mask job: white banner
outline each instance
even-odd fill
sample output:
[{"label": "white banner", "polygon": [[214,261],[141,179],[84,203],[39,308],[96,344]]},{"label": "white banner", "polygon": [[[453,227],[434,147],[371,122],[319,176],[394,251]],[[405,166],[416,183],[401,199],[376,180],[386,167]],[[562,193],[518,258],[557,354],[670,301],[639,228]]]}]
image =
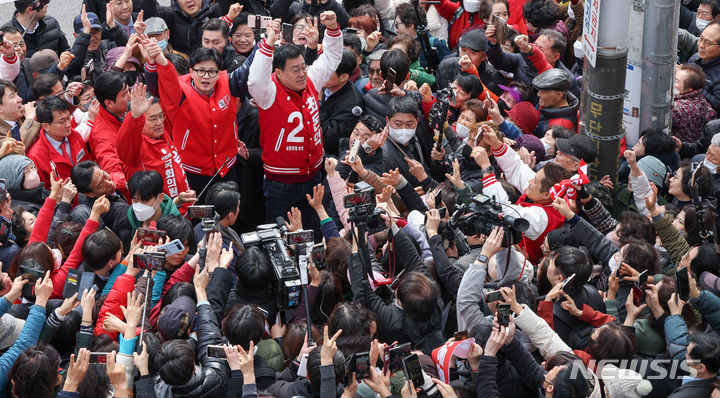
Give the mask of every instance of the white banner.
[{"label": "white banner", "polygon": [[583,26],[582,42],[584,55],[593,67],[595,67],[597,53],[598,31],[600,16],[600,6],[601,0],[585,0]]}]

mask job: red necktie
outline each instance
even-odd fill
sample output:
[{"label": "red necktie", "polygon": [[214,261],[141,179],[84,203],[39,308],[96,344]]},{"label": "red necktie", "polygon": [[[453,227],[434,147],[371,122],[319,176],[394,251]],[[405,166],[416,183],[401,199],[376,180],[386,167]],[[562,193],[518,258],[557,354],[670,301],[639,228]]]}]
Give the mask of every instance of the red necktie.
[{"label": "red necktie", "polygon": [[70,163],[74,165],[70,154],[66,149],[66,144],[64,141],[61,143],[61,147],[62,155],[63,156],[70,161]]}]

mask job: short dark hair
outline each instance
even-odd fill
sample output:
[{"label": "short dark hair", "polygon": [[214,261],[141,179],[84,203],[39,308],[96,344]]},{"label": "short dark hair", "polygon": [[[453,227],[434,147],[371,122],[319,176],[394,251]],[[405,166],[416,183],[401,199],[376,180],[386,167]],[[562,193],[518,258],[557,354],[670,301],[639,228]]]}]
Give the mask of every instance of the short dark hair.
[{"label": "short dark hair", "polygon": [[560,246],[553,257],[555,268],[561,272],[566,278],[574,274],[576,275],[567,285],[564,290],[569,295],[572,297],[579,293],[590,276],[592,271],[592,265],[586,253],[582,250],[576,247],[568,246]]},{"label": "short dark hair", "polygon": [[[404,34],[400,34],[391,39],[387,46],[390,50],[394,45],[399,44],[403,46],[406,50],[411,63],[415,62],[419,59],[420,51],[420,47],[418,43],[415,38]],[[398,72],[398,77],[403,79],[404,81],[407,75],[400,75]],[[381,61],[382,64],[382,58]]]},{"label": "short dark hair", "polygon": [[658,155],[671,154],[675,152],[675,145],[670,135],[660,130],[644,130],[640,135],[643,143],[646,155],[651,155],[657,157]]},{"label": "short dark hair", "polygon": [[389,118],[393,116],[397,113],[404,113],[413,114],[417,119],[419,110],[417,103],[412,97],[406,96],[401,97],[394,97],[390,100],[388,110],[388,116]]},{"label": "short dark hair", "polygon": [[717,0],[700,0],[698,6],[701,5],[709,5],[711,9],[711,14],[713,19],[718,15],[720,14],[720,8],[717,3]]},{"label": "short dark hair", "polygon": [[167,384],[176,386],[186,384],[191,378],[194,372],[195,366],[195,350],[189,342],[179,339],[174,339],[163,343],[157,356],[157,363],[159,363],[159,374],[162,380]]},{"label": "short dark hair", "polygon": [[71,182],[76,186],[78,193],[87,193],[92,192],[91,184],[95,168],[99,167],[97,163],[93,161],[83,161],[75,165],[71,170]]},{"label": "short dark hair", "polygon": [[480,79],[476,76],[472,74],[464,72],[460,72],[455,78],[455,81],[462,90],[469,94],[471,99],[478,97],[482,93],[483,89],[483,85]]},{"label": "short dark hair", "polygon": [[171,241],[177,239],[181,241],[186,246],[194,243],[194,237],[192,223],[184,217],[179,215],[165,215],[157,221],[156,225],[158,230],[166,231],[167,236]]},{"label": "short dark hair", "polygon": [[572,136],[576,134],[571,130],[566,127],[559,125],[553,125],[552,127],[551,125],[552,136],[557,139],[558,138],[564,138],[568,139],[572,137]]},{"label": "short dark hair", "polygon": [[428,320],[434,312],[434,308],[437,304],[439,293],[439,289],[435,281],[422,273],[413,271],[405,274],[401,279],[398,285],[397,296],[400,300],[402,304],[404,313],[410,318],[420,322]]},{"label": "short dark hair", "polygon": [[[57,372],[58,364],[52,362],[48,355],[34,347],[21,353],[9,371],[8,376],[11,382],[11,391],[13,396],[34,397],[49,397],[54,395],[55,386],[58,382],[57,377]],[[57,351],[52,349],[55,353],[57,356]]]},{"label": "short dark hair", "polygon": [[375,314],[359,303],[345,302],[337,305],[331,314],[328,321],[329,334],[332,335],[342,328],[343,332],[338,338],[337,342],[338,350],[342,352],[345,356],[355,353],[367,351],[367,348],[371,341],[371,325],[375,320]]},{"label": "short dark hair", "polygon": [[360,39],[357,35],[351,34],[343,34],[343,46],[346,48],[350,48],[355,55],[357,57],[362,55],[362,43]]},{"label": "short dark hair", "polygon": [[650,244],[644,241],[639,241],[626,244],[623,248],[622,257],[624,262],[631,266],[635,270],[642,272],[647,270],[649,275],[659,273],[658,264],[658,255],[653,245]]},{"label": "short dark hair", "polygon": [[304,55],[304,51],[300,47],[293,44],[287,44],[275,48],[273,56],[273,70],[276,69],[284,70],[285,67],[288,60],[297,58]]},{"label": "short dark hair", "polygon": [[343,52],[341,60],[335,72],[338,77],[344,74],[351,76],[355,70],[357,66],[357,57],[350,49],[343,48]]},{"label": "short dark hair", "polygon": [[156,170],[142,170],[133,174],[128,181],[128,188],[131,200],[137,194],[142,201],[146,201],[158,196],[159,194],[163,192],[163,178]]},{"label": "short dark hair", "polygon": [[[321,384],[321,354],[322,346],[318,345],[308,354],[307,365],[307,377],[312,387],[319,389]],[[335,353],[333,357],[333,367],[335,380],[339,383],[345,375],[344,356],[342,352],[338,350]]]},{"label": "short dark hair", "polygon": [[540,36],[545,36],[552,39],[553,43],[550,48],[553,52],[561,54],[561,56],[564,54],[567,48],[567,41],[564,35],[557,31],[552,29],[544,29],[540,31]]},{"label": "short dark hair", "polygon": [[35,0],[15,0],[14,3],[16,9],[18,13],[24,13],[26,9],[34,4]]},{"label": "short dark hair", "polygon": [[617,233],[621,245],[639,240],[654,245],[656,241],[656,230],[651,221],[643,215],[634,211],[626,211],[621,214],[619,226]]},{"label": "short dark hair", "polygon": [[234,308],[227,314],[222,323],[223,335],[227,337],[229,343],[233,345],[240,345],[247,351],[251,340],[256,346],[264,336],[265,320],[263,315],[256,305],[246,304]]},{"label": "short dark hair", "polygon": [[238,285],[248,291],[257,291],[266,289],[271,285],[274,276],[273,271],[272,264],[269,258],[263,251],[256,247],[250,247],[238,257],[236,265],[236,270],[238,278]]},{"label": "short dark hair", "polygon": [[[704,199],[712,195],[713,176],[708,169],[700,164],[694,173],[695,175],[694,184],[701,199]],[[691,181],[693,174],[692,163],[686,159],[680,165],[677,171],[679,174],[683,169],[681,181],[681,191],[687,195],[691,195]]]},{"label": "short dark hair", "polygon": [[168,53],[170,54],[165,55],[166,59],[171,63],[172,63],[175,69],[177,74],[182,75],[189,73],[189,65],[188,60],[184,57],[178,54],[172,53]]},{"label": "short dark hair", "polygon": [[710,373],[716,373],[720,368],[720,338],[717,336],[709,333],[701,332],[690,333],[689,341],[695,345],[688,353],[691,358],[698,361],[705,366]]},{"label": "short dark hair", "polygon": [[239,186],[233,180],[228,182],[220,182],[213,185],[209,188],[207,195],[206,203],[215,206],[215,212],[219,215],[220,219],[225,218],[230,213],[236,211],[241,197]]},{"label": "short dark hair", "polygon": [[38,122],[43,123],[54,123],[54,116],[52,112],[69,111],[69,106],[66,101],[63,100],[56,96],[49,96],[37,102],[36,113],[36,118]]},{"label": "short dark hair", "polygon": [[389,68],[395,69],[397,78],[395,83],[399,84],[405,80],[409,72],[410,64],[410,57],[402,51],[398,49],[394,49],[384,52],[380,60],[380,64],[381,74],[383,78],[386,78]]},{"label": "short dark hair", "polygon": [[197,64],[201,62],[207,61],[211,61],[215,62],[218,68],[221,68],[223,64],[221,54],[217,50],[213,48],[209,49],[201,47],[194,50],[191,54],[189,58],[189,65],[191,69]]},{"label": "short dark hair", "polygon": [[581,360],[577,359],[564,364],[565,368],[558,372],[553,382],[554,391],[552,397],[561,398],[584,397],[588,395],[589,387],[587,372],[585,365]]},{"label": "short dark hair", "polygon": [[0,105],[2,105],[2,97],[4,97],[6,89],[10,89],[12,91],[17,92],[17,88],[14,83],[8,80],[0,79]]},{"label": "short dark hair", "polygon": [[220,31],[222,35],[227,40],[230,34],[228,24],[224,22],[217,18],[212,18],[205,22],[202,26],[202,31]]},{"label": "short dark hair", "polygon": [[[699,65],[695,64],[684,64],[678,66],[678,69],[688,72],[688,77],[687,84],[688,88],[695,90],[699,89],[703,89],[706,85],[706,75],[703,70]],[[713,6],[716,2],[713,0],[712,2]]]},{"label": "short dark hair", "polygon": [[122,243],[116,234],[107,228],[104,228],[89,235],[85,240],[81,249],[81,253],[86,264],[94,271],[100,270],[106,266],[108,262],[116,258],[118,252],[122,250]]},{"label": "short dark hair", "polygon": [[94,85],[95,95],[100,104],[104,107],[106,99],[107,100],[115,101],[118,95],[127,85],[121,73],[113,70],[109,70],[102,73],[94,79]]},{"label": "short dark hair", "polygon": [[[424,9],[418,7],[414,7],[411,3],[402,3],[396,7],[396,15],[404,25],[413,25],[416,30],[419,25],[427,26],[427,19],[426,14]],[[418,23],[418,15],[420,19]]]},{"label": "short dark hair", "polygon": [[597,330],[597,339],[591,339],[590,343],[586,351],[590,354],[593,359],[600,360],[611,360],[632,359],[636,351],[637,342],[633,332],[629,328],[624,326],[616,321],[605,324]]},{"label": "short dark hair", "polygon": [[695,276],[699,279],[703,272],[708,272],[711,274],[718,276],[720,273],[720,254],[714,243],[702,243],[698,248],[697,255],[690,261],[690,269]]},{"label": "short dark hair", "polygon": [[49,96],[53,94],[55,85],[60,81],[60,77],[55,74],[40,74],[33,83],[32,87],[32,91],[35,98],[40,98]]},{"label": "short dark hair", "polygon": [[161,309],[164,308],[180,297],[183,296],[187,297],[191,299],[195,302],[197,302],[196,292],[193,283],[187,282],[178,282],[171,286],[168,290],[166,294],[162,296],[161,303]]},{"label": "short dark hair", "polygon": [[523,9],[523,13],[528,23],[538,30],[554,26],[560,18],[558,6],[554,1],[546,0],[531,0],[524,4]]},{"label": "short dark hair", "polygon": [[10,34],[14,33],[18,33],[22,34],[22,32],[20,29],[13,26],[5,26],[1,28],[0,27],[0,32],[3,32],[1,33],[6,34],[10,33]]},{"label": "short dark hair", "polygon": [[556,184],[565,179],[569,179],[571,175],[569,171],[558,165],[554,163],[550,162],[545,164],[541,170],[544,170],[545,178],[541,182],[540,188],[542,192],[549,191],[555,183]]}]

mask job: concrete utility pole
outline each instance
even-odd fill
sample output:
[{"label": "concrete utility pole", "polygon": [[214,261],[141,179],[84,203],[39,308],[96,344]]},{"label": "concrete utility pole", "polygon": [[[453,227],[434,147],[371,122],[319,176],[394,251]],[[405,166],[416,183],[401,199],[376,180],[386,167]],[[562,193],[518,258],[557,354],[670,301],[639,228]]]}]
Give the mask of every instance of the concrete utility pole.
[{"label": "concrete utility pole", "polygon": [[597,180],[607,174],[616,181],[618,165],[620,140],[624,134],[622,122],[623,110],[623,100],[625,96],[625,81],[627,66],[628,42],[631,0],[586,0],[583,24],[583,50],[585,57],[583,73],[582,117],[581,132],[589,136],[596,144],[599,156],[595,162],[589,165],[590,177]]}]

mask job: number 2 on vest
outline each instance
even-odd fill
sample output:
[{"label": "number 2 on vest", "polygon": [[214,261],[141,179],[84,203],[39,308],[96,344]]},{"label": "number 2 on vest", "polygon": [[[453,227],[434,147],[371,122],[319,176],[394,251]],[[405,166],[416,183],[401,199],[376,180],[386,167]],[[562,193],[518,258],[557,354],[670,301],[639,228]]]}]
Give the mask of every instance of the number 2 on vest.
[{"label": "number 2 on vest", "polygon": [[[302,130],[302,114],[297,111],[290,113],[287,123],[293,123],[293,121],[297,120],[297,124],[289,134],[288,134],[286,142],[289,143],[304,143],[304,137],[298,135]],[[279,135],[275,148],[276,152],[280,150],[284,138],[285,128],[282,128]]]}]

